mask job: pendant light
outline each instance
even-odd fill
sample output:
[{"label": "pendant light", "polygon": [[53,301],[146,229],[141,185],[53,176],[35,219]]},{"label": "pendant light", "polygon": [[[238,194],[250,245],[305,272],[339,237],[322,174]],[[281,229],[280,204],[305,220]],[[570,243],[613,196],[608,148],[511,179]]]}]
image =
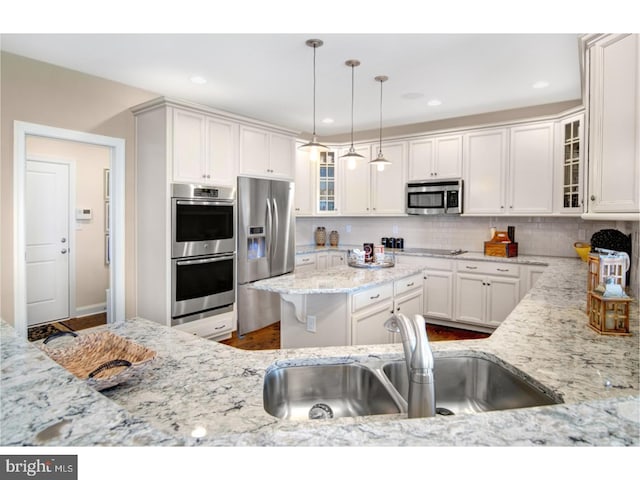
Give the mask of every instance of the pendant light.
[{"label": "pendant light", "polygon": [[355,169],[356,165],[356,160],[359,158],[365,158],[356,152],[354,148],[354,137],[353,133],[354,117],[354,75],[355,67],[360,66],[360,61],[352,59],[345,62],[346,65],[351,67],[352,72],[351,87],[351,145],[347,153],[340,158],[347,159],[347,167],[351,170]]},{"label": "pendant light", "polygon": [[382,152],[382,86],[384,82],[388,80],[388,76],[376,76],[375,80],[380,82],[380,113],[379,146],[378,154],[376,159],[369,162],[369,164],[377,166],[377,171],[383,171],[385,166],[391,164],[391,162],[385,158]]},{"label": "pendant light", "polygon": [[301,150],[310,153],[310,158],[312,161],[316,161],[320,152],[325,152],[330,151],[328,147],[318,142],[316,134],[316,49],[323,45],[323,41],[318,39],[311,39],[306,41],[306,45],[314,49],[313,64],[313,132],[311,141],[297,148]]}]

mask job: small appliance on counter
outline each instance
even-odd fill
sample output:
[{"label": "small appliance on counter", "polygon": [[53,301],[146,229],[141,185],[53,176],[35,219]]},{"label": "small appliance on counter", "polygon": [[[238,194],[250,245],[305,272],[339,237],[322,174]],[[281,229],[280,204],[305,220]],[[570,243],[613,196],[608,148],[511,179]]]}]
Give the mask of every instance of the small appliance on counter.
[{"label": "small appliance on counter", "polygon": [[515,235],[515,227],[509,226],[507,232],[501,231],[495,231],[494,234],[492,228],[493,237],[488,241],[484,242],[484,256],[509,257],[518,257],[518,243],[514,241]]},{"label": "small appliance on counter", "polygon": [[381,245],[386,248],[404,249],[404,239],[400,237],[401,238],[386,237],[382,237],[381,240]]}]

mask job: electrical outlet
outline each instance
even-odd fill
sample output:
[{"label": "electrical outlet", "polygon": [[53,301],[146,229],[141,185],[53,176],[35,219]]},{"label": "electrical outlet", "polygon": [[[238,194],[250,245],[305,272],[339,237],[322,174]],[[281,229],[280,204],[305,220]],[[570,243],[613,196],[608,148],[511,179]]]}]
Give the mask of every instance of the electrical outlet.
[{"label": "electrical outlet", "polygon": [[316,316],[311,315],[307,315],[307,317],[306,330],[310,332],[315,333],[316,331]]},{"label": "electrical outlet", "polygon": [[347,233],[351,233],[352,227],[350,224],[347,224],[345,227]]},{"label": "electrical outlet", "polygon": [[398,235],[399,230],[398,225],[393,225],[392,229],[393,235]]}]

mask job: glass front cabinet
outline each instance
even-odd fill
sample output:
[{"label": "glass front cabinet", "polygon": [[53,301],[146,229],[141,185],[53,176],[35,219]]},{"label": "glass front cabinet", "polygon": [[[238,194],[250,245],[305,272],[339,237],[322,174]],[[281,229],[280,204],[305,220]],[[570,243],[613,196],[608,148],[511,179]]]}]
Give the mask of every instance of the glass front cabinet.
[{"label": "glass front cabinet", "polygon": [[559,213],[576,214],[582,214],[584,210],[584,176],[583,131],[584,117],[583,113],[562,119],[559,124],[560,151],[558,157],[559,168],[558,177],[560,185],[556,191],[559,195],[558,209]]},{"label": "glass front cabinet", "polygon": [[338,207],[336,192],[337,175],[336,162],[336,151],[321,152],[317,166],[317,183],[318,187],[317,204],[317,214],[326,214],[337,213]]}]

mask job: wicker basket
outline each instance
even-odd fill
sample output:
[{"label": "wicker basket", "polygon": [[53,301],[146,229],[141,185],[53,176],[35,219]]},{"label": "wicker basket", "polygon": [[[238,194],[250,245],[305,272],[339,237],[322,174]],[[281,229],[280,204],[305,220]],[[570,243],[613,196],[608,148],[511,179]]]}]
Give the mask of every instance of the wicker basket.
[{"label": "wicker basket", "polygon": [[58,348],[49,347],[46,342],[42,344],[41,349],[54,360],[81,380],[86,380],[87,384],[99,391],[119,384],[135,376],[139,375],[141,371],[156,355],[154,351],[108,331],[102,331],[78,336],[72,344]]}]

